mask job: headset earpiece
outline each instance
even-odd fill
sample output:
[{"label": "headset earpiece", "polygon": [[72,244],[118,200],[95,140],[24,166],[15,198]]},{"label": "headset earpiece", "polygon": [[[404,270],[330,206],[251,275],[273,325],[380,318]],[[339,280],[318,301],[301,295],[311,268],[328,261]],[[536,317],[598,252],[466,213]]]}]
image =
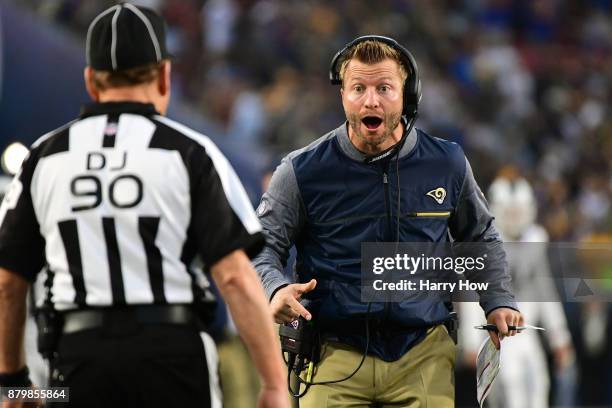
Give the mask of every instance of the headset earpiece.
[{"label": "headset earpiece", "polygon": [[348,43],[334,55],[330,64],[329,77],[332,85],[341,85],[339,65],[345,53],[354,46],[360,43],[370,40],[382,42],[390,46],[399,52],[405,65],[409,69],[408,78],[405,82],[404,87],[403,110],[402,114],[410,118],[415,118],[418,111],[418,105],[421,99],[421,85],[419,77],[418,67],[414,58],[408,50],[392,38],[378,35],[365,35],[357,38]]}]

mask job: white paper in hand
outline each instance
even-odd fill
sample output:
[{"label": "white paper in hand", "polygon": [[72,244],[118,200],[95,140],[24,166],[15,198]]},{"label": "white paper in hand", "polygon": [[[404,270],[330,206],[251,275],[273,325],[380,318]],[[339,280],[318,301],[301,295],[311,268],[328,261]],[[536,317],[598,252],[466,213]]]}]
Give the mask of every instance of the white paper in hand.
[{"label": "white paper in hand", "polygon": [[500,350],[497,350],[490,337],[487,337],[481,345],[478,352],[476,369],[477,383],[477,396],[480,407],[482,407],[485,399],[489,393],[500,368]]}]

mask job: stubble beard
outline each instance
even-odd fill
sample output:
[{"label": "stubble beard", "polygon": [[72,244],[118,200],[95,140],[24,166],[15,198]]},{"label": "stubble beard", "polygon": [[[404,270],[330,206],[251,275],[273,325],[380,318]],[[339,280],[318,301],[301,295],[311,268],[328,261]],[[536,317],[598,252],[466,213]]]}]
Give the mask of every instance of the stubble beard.
[{"label": "stubble beard", "polygon": [[366,145],[373,151],[377,151],[381,145],[385,143],[392,135],[394,131],[401,121],[401,112],[396,112],[384,115],[382,125],[384,124],[385,129],[382,135],[374,139],[364,134],[361,130],[362,122],[358,114],[348,114],[347,117],[350,125],[358,139]]}]

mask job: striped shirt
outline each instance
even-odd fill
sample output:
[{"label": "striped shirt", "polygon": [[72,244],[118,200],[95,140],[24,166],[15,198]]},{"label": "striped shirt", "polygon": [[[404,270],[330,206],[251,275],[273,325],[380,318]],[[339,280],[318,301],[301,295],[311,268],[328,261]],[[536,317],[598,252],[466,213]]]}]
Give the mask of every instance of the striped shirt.
[{"label": "striped shirt", "polygon": [[52,300],[58,310],[110,305],[141,304],[192,303],[199,289],[203,274],[190,266],[197,258],[209,267],[235,249],[244,249],[251,258],[260,251],[264,243],[260,225],[241,183],[227,160],[209,138],[158,114],[151,104],[124,102],[95,104],[86,108],[80,118],[38,139],[14,179],[0,208],[0,266],[13,271],[32,281],[45,265],[53,275]]}]

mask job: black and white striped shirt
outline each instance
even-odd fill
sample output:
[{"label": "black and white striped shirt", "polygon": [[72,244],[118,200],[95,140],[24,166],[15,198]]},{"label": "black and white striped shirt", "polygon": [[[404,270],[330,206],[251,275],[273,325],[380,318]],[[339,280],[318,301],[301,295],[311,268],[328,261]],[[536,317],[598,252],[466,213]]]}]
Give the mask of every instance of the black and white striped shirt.
[{"label": "black and white striped shirt", "polygon": [[189,266],[198,254],[208,267],[235,249],[244,249],[250,257],[259,252],[264,243],[260,225],[242,185],[227,160],[209,138],[156,113],[152,104],[126,103],[95,104],[88,107],[80,118],[40,138],[35,143],[19,174],[15,177],[0,209],[0,266],[18,273],[31,281],[46,264],[53,275],[52,300],[58,310],[97,306],[140,304],[191,303],[200,277]]}]

